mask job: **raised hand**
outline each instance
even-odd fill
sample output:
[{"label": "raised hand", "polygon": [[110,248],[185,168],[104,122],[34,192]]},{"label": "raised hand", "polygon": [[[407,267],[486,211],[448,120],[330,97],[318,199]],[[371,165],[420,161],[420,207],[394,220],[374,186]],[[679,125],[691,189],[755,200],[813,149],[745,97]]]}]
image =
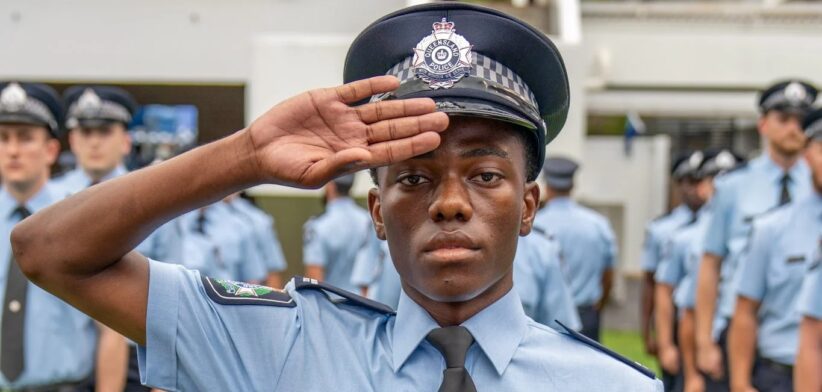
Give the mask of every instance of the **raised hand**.
[{"label": "raised hand", "polygon": [[260,176],[264,181],[299,187],[317,187],[337,176],[355,171],[401,161],[431,151],[440,144],[440,133],[449,125],[446,113],[437,112],[433,100],[426,98],[382,101],[353,107],[348,105],[374,95],[392,91],[400,85],[394,76],[380,76],[350,83],[337,87],[308,91],[282,102],[254,121],[249,128],[249,134],[254,147]]}]

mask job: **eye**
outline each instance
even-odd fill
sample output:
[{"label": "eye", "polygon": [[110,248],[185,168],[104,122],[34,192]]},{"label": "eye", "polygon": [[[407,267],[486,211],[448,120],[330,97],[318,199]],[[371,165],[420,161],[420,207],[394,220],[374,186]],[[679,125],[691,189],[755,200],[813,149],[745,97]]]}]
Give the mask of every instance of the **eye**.
[{"label": "eye", "polygon": [[491,184],[496,182],[502,178],[502,176],[496,173],[490,172],[484,172],[479,174],[472,178],[472,180],[485,184]]},{"label": "eye", "polygon": [[428,182],[428,180],[423,177],[419,175],[407,175],[402,177],[397,181],[400,183],[407,186],[413,186],[418,185],[422,183]]}]

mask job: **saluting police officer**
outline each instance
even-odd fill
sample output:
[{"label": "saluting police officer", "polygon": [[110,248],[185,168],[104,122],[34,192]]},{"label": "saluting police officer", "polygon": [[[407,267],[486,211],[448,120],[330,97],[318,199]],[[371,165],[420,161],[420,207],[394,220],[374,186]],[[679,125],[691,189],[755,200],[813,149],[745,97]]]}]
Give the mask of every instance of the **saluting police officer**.
[{"label": "saluting police officer", "polygon": [[[0,229],[2,233],[0,267],[0,301],[2,305],[0,329],[0,390],[29,390],[91,391],[98,334],[92,319],[27,280],[14,260],[9,239],[13,227],[31,214],[67,196],[68,192],[49,182],[50,168],[57,158],[60,148],[57,135],[63,112],[60,99],[54,90],[44,84],[11,82],[0,84],[0,174],[2,181],[0,192]],[[99,390],[115,392],[117,385],[103,385],[98,383]]]},{"label": "saluting police officer", "polygon": [[641,256],[641,267],[643,271],[642,296],[640,313],[641,317],[641,331],[646,352],[651,355],[657,355],[657,345],[655,334],[653,330],[654,295],[655,285],[654,275],[658,265],[662,258],[663,245],[672,234],[692,220],[693,214],[692,209],[688,207],[688,203],[690,192],[686,192],[687,184],[683,183],[684,178],[679,177],[682,173],[676,170],[683,162],[689,158],[691,154],[684,154],[675,159],[671,169],[671,177],[673,181],[673,189],[681,203],[664,215],[655,219],[647,224]]},{"label": "saluting police officer", "polygon": [[[736,306],[729,332],[728,345],[731,382],[732,391],[741,391],[777,392],[793,390],[793,367],[797,349],[800,316],[795,310],[803,278],[810,260],[818,250],[819,238],[822,233],[822,194],[815,192],[810,192],[789,204],[755,218],[750,239],[739,263]],[[806,181],[810,182],[811,174],[806,174]],[[816,132],[812,123],[808,130]]]},{"label": "saluting police officer", "polygon": [[351,283],[352,273],[358,252],[374,234],[367,211],[361,207],[349,196],[355,177],[352,173],[333,180],[324,186],[326,209],[323,214],[306,222],[304,229],[303,258],[306,277],[325,282],[352,292],[358,292],[358,287]]},{"label": "saluting police officer", "polygon": [[762,93],[759,102],[760,116],[757,127],[765,142],[766,148],[762,155],[717,179],[709,229],[705,234],[704,255],[699,272],[695,313],[696,319],[697,358],[699,368],[715,380],[727,380],[725,345],[728,322],[733,314],[736,295],[734,286],[735,276],[740,257],[747,241],[751,223],[756,216],[805,196],[810,190],[808,167],[800,157],[805,140],[802,130],[802,119],[816,98],[817,92],[814,87],[802,81],[791,80],[774,84]]},{"label": "saluting police officer", "polygon": [[568,284],[572,292],[582,323],[581,333],[597,341],[600,339],[600,313],[608,297],[612,284],[614,263],[616,256],[615,236],[606,217],[588,208],[579,205],[570,198],[574,183],[572,179],[579,166],[576,162],[566,158],[554,157],[546,160],[543,169],[547,187],[548,200],[544,208],[537,213],[535,226],[554,235],[562,249]]},{"label": "saluting police officer", "polygon": [[[568,329],[559,332],[527,319],[513,284],[512,265],[519,236],[530,233],[540,194],[534,181],[542,165],[545,145],[562,129],[569,105],[567,76],[560,54],[545,34],[505,14],[474,5],[455,3],[432,3],[400,10],[373,23],[352,43],[345,66],[345,86],[309,91],[278,104],[242,131],[116,181],[103,184],[21,223],[12,234],[17,260],[28,276],[141,343],[142,372],[148,384],[170,390],[240,390],[319,391],[338,390],[503,391],[507,390],[620,391],[661,391],[661,383],[648,371]],[[369,192],[369,212],[378,236],[386,240],[402,280],[403,291],[397,311],[322,282],[304,278],[293,279],[284,292],[257,285],[212,279],[178,266],[150,261],[127,249],[165,219],[221,198],[234,191],[263,181],[315,188],[337,176],[373,167],[379,184]],[[100,211],[123,205],[132,206],[130,215],[113,216]],[[115,287],[123,295],[111,295],[99,287]]]}]

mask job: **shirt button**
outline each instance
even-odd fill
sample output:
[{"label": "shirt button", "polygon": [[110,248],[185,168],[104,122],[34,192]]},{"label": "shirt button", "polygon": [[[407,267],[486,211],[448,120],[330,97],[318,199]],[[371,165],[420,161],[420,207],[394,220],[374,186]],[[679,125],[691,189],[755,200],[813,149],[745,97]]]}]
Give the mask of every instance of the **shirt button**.
[{"label": "shirt button", "polygon": [[9,302],[9,310],[13,313],[17,313],[21,308],[21,304],[20,302],[16,300],[13,300]]}]

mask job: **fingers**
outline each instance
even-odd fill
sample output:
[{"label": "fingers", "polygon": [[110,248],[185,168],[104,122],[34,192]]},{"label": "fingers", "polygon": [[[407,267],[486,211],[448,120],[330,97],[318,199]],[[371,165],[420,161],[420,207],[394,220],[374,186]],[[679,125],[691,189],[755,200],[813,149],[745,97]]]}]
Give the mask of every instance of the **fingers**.
[{"label": "fingers", "polygon": [[436,112],[413,117],[405,117],[388,120],[384,120],[367,126],[366,131],[366,137],[369,144],[379,143],[406,138],[427,132],[439,132],[443,131],[447,128],[449,121],[447,114],[440,112]]},{"label": "fingers", "polygon": [[390,100],[367,104],[360,106],[355,109],[361,121],[367,124],[375,123],[376,122],[401,117],[418,116],[436,111],[436,106],[433,100],[429,98],[418,98],[414,99],[410,99]]},{"label": "fingers", "polygon": [[370,78],[352,82],[333,88],[333,89],[340,101],[350,104],[368,98],[373,95],[385,93],[394,90],[399,87],[399,81],[395,76],[385,75]]},{"label": "fingers", "polygon": [[382,166],[405,160],[432,151],[438,147],[441,141],[439,133],[433,132],[425,132],[414,136],[396,140],[387,141],[371,145],[368,149],[371,153],[371,156],[367,163],[369,167],[375,167]]}]

